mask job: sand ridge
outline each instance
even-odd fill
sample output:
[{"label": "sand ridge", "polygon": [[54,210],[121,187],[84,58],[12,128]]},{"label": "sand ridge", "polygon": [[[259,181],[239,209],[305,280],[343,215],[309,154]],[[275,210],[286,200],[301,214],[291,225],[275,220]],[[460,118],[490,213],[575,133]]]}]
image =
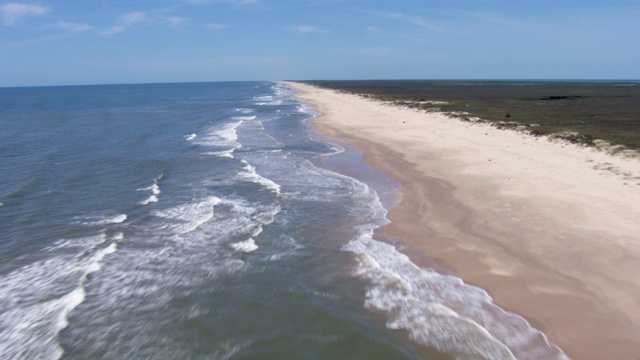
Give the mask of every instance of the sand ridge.
[{"label": "sand ridge", "polygon": [[297,83],[288,84],[324,115],[314,120],[314,127],[331,138],[350,143],[364,152],[366,161],[404,184],[398,205],[389,214],[390,224],[384,230],[450,266],[463,281],[485,288],[500,306],[523,316],[575,359],[637,359],[640,355],[640,204],[640,160],[613,156],[591,149],[499,129],[486,124],[465,122],[442,114],[395,107],[357,96]]}]

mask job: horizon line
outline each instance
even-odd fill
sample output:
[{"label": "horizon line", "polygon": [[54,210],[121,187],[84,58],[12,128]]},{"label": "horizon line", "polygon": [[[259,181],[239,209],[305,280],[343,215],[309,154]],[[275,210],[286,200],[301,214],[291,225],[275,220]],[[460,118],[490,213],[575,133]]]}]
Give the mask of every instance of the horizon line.
[{"label": "horizon line", "polygon": [[605,83],[607,82],[640,83],[640,79],[624,79],[620,78],[606,79],[594,79],[584,78],[580,79],[560,78],[541,78],[537,79],[529,78],[377,78],[369,79],[297,79],[261,80],[222,80],[200,81],[139,82],[127,83],[101,83],[79,84],[34,85],[12,86],[0,86],[1,89],[36,88],[59,87],[108,86],[132,86],[155,85],[203,84],[212,83],[236,83],[259,82],[311,82],[368,81],[443,81],[494,82],[513,82],[517,81],[526,82],[573,82],[586,83],[590,82]]}]

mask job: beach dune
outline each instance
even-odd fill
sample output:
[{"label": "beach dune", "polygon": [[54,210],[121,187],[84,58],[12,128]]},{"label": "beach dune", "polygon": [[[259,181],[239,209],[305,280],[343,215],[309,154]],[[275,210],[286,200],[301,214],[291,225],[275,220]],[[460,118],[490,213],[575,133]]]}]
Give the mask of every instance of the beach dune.
[{"label": "beach dune", "polygon": [[574,359],[640,359],[640,160],[613,156],[591,149],[499,129],[486,124],[469,123],[438,113],[428,113],[391,106],[357,96],[297,83],[287,83],[323,115],[313,121],[315,128],[330,138],[351,144],[363,152],[365,161],[403,184],[397,204],[388,215],[391,223],[382,230],[397,237],[413,249],[409,254],[420,265],[425,254],[466,282],[486,289],[499,306],[522,316]]}]

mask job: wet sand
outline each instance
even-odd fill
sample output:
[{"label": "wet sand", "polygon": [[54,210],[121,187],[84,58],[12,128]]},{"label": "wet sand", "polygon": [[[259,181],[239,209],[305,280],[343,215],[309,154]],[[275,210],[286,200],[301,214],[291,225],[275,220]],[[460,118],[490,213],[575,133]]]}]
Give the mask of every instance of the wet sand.
[{"label": "wet sand", "polygon": [[571,357],[577,359],[640,359],[640,160],[617,157],[593,150],[499,129],[483,124],[468,123],[437,113],[427,113],[390,106],[356,96],[296,83],[288,83],[323,115],[313,121],[316,129],[327,137],[353,145],[365,154],[364,161],[385,172],[403,184],[398,203],[388,216],[392,223],[383,229],[419,251],[411,255],[418,262],[423,253],[443,264],[466,282],[486,289],[497,304],[524,317]]}]

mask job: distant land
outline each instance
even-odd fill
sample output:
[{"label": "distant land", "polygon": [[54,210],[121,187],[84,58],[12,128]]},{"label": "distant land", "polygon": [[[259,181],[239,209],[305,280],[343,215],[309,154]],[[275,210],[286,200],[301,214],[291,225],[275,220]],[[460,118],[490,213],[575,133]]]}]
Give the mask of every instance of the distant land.
[{"label": "distant land", "polygon": [[489,121],[500,127],[517,129],[535,135],[548,135],[591,146],[603,147],[611,152],[619,152],[625,149],[640,150],[640,80],[308,80],[303,83],[344,91],[427,111],[441,111],[469,121]]}]

